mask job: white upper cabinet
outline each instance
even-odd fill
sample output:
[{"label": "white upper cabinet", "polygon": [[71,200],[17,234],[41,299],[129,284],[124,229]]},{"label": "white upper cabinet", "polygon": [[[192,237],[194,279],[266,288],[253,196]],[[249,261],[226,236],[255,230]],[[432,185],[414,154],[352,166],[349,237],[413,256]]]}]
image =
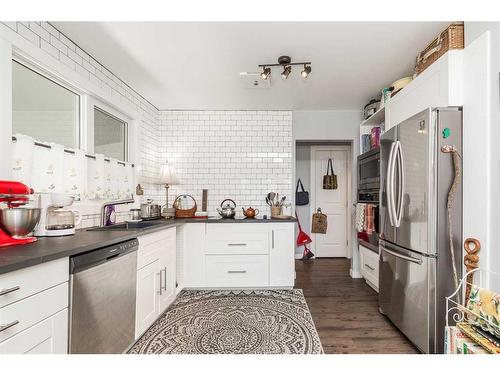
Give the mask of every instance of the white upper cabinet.
[{"label": "white upper cabinet", "polygon": [[415,114],[427,108],[432,107],[463,106],[463,63],[462,58],[463,54],[463,50],[451,50],[441,57],[424,71],[396,95],[391,100],[386,106],[386,116],[385,125],[387,130]]}]

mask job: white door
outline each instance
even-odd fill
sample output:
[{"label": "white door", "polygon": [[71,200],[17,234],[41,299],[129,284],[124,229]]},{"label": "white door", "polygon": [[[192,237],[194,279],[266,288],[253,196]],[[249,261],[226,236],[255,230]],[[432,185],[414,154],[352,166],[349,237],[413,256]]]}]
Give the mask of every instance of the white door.
[{"label": "white door", "polygon": [[[347,215],[349,180],[349,175],[348,171],[350,150],[349,146],[311,146],[311,189],[312,193],[311,206],[311,215],[320,207],[322,212],[327,215],[328,223],[326,234],[312,234],[312,240],[311,249],[317,257],[347,257],[348,253],[348,236]],[[323,189],[323,177],[327,172],[327,167],[328,159],[332,159],[334,172],[337,176],[337,180],[338,188],[334,190],[327,190]]]},{"label": "white door", "polygon": [[135,332],[137,338],[156,320],[160,313],[159,292],[160,294],[160,262],[159,259],[151,263],[138,270],[137,275],[136,309],[136,328]]}]

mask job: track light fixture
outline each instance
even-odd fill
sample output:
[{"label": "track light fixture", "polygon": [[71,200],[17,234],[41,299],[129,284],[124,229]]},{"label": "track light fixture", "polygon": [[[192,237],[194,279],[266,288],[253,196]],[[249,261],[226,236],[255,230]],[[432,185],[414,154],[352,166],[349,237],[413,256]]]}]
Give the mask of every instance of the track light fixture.
[{"label": "track light fixture", "polygon": [[308,76],[311,72],[311,67],[309,65],[305,64],[304,65],[304,70],[302,70],[301,74],[303,78],[307,78]]},{"label": "track light fixture", "polygon": [[284,79],[287,79],[291,72],[293,65],[303,65],[304,69],[301,72],[301,76],[306,79],[311,72],[311,62],[291,62],[291,58],[288,56],[279,56],[277,64],[269,64],[257,65],[263,70],[260,74],[262,79],[267,80],[271,72],[271,67],[277,67],[275,66],[283,67],[283,71],[280,76]]},{"label": "track light fixture", "polygon": [[283,79],[287,79],[289,75],[291,72],[291,66],[289,65],[287,66],[285,66],[283,72],[282,71],[281,76]]},{"label": "track light fixture", "polygon": [[271,73],[271,69],[268,67],[263,67],[262,72],[260,74],[262,79],[267,80],[268,77]]}]

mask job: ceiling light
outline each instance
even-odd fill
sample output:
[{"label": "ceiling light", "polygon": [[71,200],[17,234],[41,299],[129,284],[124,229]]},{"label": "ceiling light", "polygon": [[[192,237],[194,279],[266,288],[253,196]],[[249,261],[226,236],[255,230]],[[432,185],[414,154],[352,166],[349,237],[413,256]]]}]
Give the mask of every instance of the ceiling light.
[{"label": "ceiling light", "polygon": [[263,67],[262,72],[260,74],[262,79],[267,80],[268,77],[271,73],[271,69],[268,67]]},{"label": "ceiling light", "polygon": [[307,78],[308,76],[311,72],[311,66],[305,65],[304,64],[304,69],[301,73],[301,74],[303,78]]},{"label": "ceiling light", "polygon": [[287,79],[289,75],[291,72],[291,66],[289,65],[287,66],[285,66],[283,72],[282,71],[281,76],[283,79]]}]

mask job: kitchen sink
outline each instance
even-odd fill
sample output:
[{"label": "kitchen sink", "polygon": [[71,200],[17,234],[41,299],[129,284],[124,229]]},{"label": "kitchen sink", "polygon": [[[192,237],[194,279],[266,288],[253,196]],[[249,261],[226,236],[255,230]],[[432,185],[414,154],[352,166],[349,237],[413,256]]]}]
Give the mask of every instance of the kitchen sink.
[{"label": "kitchen sink", "polygon": [[134,222],[117,224],[109,226],[103,227],[95,227],[87,229],[87,231],[120,231],[135,230],[140,229],[147,228],[163,224],[166,221],[143,221],[139,222]]}]

